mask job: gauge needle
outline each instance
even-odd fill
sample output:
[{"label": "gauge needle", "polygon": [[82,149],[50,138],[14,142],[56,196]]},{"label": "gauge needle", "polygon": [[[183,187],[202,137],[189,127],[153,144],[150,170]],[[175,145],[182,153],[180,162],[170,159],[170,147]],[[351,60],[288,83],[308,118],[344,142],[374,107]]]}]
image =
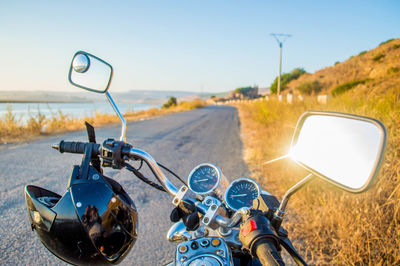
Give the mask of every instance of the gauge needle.
[{"label": "gauge needle", "polygon": [[206,179],[201,179],[193,181],[197,183],[200,182],[208,181],[207,177]]},{"label": "gauge needle", "polygon": [[238,194],[236,195],[232,195],[232,197],[236,197],[247,196],[247,194]]}]

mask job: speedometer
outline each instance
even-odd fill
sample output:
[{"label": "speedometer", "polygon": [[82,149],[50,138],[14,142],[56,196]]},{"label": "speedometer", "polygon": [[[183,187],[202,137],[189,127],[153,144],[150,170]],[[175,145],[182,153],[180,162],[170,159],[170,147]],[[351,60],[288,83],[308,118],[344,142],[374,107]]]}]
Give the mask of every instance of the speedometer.
[{"label": "speedometer", "polygon": [[258,198],[261,192],[259,185],[254,181],[250,179],[246,178],[240,178],[233,181],[230,185],[226,191],[225,196],[225,202],[230,208],[234,210],[238,210],[243,207],[247,207],[251,208],[254,199]]},{"label": "speedometer", "polygon": [[193,169],[189,175],[188,180],[188,185],[191,190],[199,194],[203,195],[208,194],[214,191],[219,194],[224,192],[228,182],[218,167],[212,164],[208,163],[204,163],[199,165]]}]

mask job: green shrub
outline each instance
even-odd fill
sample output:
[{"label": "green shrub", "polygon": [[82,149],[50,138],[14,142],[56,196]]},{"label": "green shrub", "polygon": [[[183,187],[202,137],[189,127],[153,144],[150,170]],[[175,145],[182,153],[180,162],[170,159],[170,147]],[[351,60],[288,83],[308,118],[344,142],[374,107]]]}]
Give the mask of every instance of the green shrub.
[{"label": "green shrub", "polygon": [[395,44],[391,47],[394,49],[396,49],[400,48],[400,44]]},{"label": "green shrub", "polygon": [[307,81],[302,83],[297,87],[296,88],[301,94],[312,95],[319,93],[322,89],[322,85],[321,84],[318,80],[313,80],[315,81]]},{"label": "green shrub", "polygon": [[358,56],[360,56],[366,53],[367,53],[367,51],[363,51],[359,53]]},{"label": "green shrub", "polygon": [[339,85],[333,89],[331,93],[332,93],[333,96],[337,96],[346,92],[350,90],[356,86],[360,84],[363,84],[370,80],[371,79],[365,79],[363,80],[356,80],[344,83],[340,85]]},{"label": "green shrub", "polygon": [[387,70],[387,74],[389,74],[396,73],[400,71],[400,67],[391,67]]},{"label": "green shrub", "polygon": [[[283,73],[281,76],[281,91],[285,90],[288,83],[293,80],[297,79],[302,75],[306,73],[306,71],[302,68],[296,68],[289,73]],[[278,81],[278,77],[276,77],[270,88],[272,94],[273,93],[277,93]]]},{"label": "green shrub", "polygon": [[391,39],[390,39],[379,44],[382,45],[388,43],[394,40],[393,38]]},{"label": "green shrub", "polygon": [[170,97],[168,101],[164,104],[163,104],[162,108],[168,108],[172,107],[177,106],[177,101],[176,97]]},{"label": "green shrub", "polygon": [[371,59],[374,61],[380,61],[385,55],[382,53],[380,53],[376,55]]},{"label": "green shrub", "polygon": [[340,61],[336,61],[334,64],[335,66],[340,63]]}]

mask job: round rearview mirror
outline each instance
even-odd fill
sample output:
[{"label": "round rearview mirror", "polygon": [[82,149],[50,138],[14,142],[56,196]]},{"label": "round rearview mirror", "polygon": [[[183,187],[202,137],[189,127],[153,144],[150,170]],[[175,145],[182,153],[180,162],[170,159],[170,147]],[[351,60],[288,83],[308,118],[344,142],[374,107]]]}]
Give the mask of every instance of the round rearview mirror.
[{"label": "round rearview mirror", "polygon": [[70,83],[78,87],[91,91],[101,93],[105,93],[108,89],[110,85],[113,73],[113,69],[111,65],[99,58],[86,52],[78,51],[74,56],[70,66],[69,75],[69,79]]},{"label": "round rearview mirror", "polygon": [[328,112],[306,112],[300,117],[293,137],[290,154],[292,159],[297,163],[314,174],[348,191],[356,193],[366,191],[373,182],[376,176],[382,160],[386,142],[386,130],[383,124],[376,120],[370,118],[347,114]]},{"label": "round rearview mirror", "polygon": [[84,73],[89,69],[90,63],[89,57],[85,54],[79,54],[75,56],[72,63],[73,70],[79,73]]}]

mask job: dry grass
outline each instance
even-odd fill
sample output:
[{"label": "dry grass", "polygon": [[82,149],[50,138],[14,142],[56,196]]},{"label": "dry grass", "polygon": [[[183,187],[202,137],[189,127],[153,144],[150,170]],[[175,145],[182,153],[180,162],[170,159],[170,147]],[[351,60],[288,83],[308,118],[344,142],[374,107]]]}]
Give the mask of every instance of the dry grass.
[{"label": "dry grass", "polygon": [[367,93],[367,88],[352,94],[348,93],[334,98],[326,105],[321,105],[310,99],[292,104],[288,104],[272,100],[238,104],[243,139],[246,151],[246,159],[252,171],[254,178],[258,179],[264,188],[279,197],[290,187],[306,175],[305,171],[287,159],[268,165],[262,163],[287,153],[296,122],[301,113],[307,110],[325,110],[346,112],[373,117],[380,120],[386,125],[388,132],[388,144],[378,183],[368,192],[361,194],[353,194],[342,191],[320,180],[316,180],[292,197],[289,203],[287,219],[284,225],[288,230],[297,248],[310,264],[369,265],[383,264],[400,265],[400,108],[400,90],[397,86],[382,93]]},{"label": "dry grass", "polygon": [[[70,131],[79,130],[84,128],[84,121],[87,121],[96,127],[119,122],[118,117],[114,114],[103,114],[96,111],[94,117],[87,117],[80,119],[72,118],[64,114],[60,110],[52,115],[51,117],[45,117],[40,111],[35,115],[29,114],[29,118],[26,124],[22,123],[13,112],[11,106],[7,106],[7,114],[0,119],[0,143],[7,142],[15,142],[30,139],[42,135],[46,135]],[[127,121],[134,121],[167,114],[200,108],[207,104],[203,101],[197,99],[190,102],[181,102],[176,106],[169,108],[154,108],[142,111],[134,112],[129,112],[123,115]]]}]

